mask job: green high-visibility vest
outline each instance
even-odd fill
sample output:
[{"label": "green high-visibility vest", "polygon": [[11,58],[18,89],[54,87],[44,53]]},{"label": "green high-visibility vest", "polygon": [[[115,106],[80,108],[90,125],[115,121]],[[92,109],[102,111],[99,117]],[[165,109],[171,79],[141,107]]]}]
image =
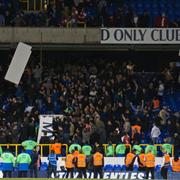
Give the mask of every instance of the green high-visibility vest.
[{"label": "green high-visibility vest", "polygon": [[162,147],[163,150],[167,151],[168,154],[171,154],[172,150],[172,145],[170,144],[163,144]]},{"label": "green high-visibility vest", "polygon": [[81,150],[81,146],[78,144],[72,144],[71,146],[70,144],[69,151],[71,153],[72,153],[73,149],[74,151],[77,146],[79,152]]},{"label": "green high-visibility vest", "polygon": [[3,163],[13,163],[14,166],[15,164],[15,159],[13,154],[9,152],[4,152],[1,156]]},{"label": "green high-visibility vest", "polygon": [[118,144],[116,147],[116,154],[121,154],[121,155],[125,154],[126,148],[127,147],[123,144]]},{"label": "green high-visibility vest", "polygon": [[157,147],[153,145],[148,145],[145,149],[145,154],[147,154],[150,149],[152,153],[152,154],[156,156],[157,154]]},{"label": "green high-visibility vest", "polygon": [[82,148],[83,155],[84,154],[87,156],[91,155],[92,149],[92,147],[88,145],[84,145]]},{"label": "green high-visibility vest", "polygon": [[32,140],[27,140],[21,143],[23,144],[21,144],[25,149],[26,150],[33,150],[35,146],[36,147],[37,146],[37,142],[36,142]]},{"label": "green high-visibility vest", "polygon": [[25,163],[26,163],[30,164],[31,162],[31,158],[29,154],[25,153],[22,153],[18,155],[16,161],[16,163],[20,164]]},{"label": "green high-visibility vest", "polygon": [[106,149],[106,156],[114,156],[114,149],[113,145],[108,145]]},{"label": "green high-visibility vest", "polygon": [[133,150],[136,150],[136,154],[139,155],[140,154],[142,150],[141,146],[137,145],[134,145],[133,148]]}]

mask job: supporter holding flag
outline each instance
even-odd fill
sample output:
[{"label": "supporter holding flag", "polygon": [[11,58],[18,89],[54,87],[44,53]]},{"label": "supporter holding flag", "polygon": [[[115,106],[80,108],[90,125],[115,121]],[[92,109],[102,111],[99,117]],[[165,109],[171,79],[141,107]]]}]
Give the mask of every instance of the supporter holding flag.
[{"label": "supporter holding flag", "polygon": [[15,164],[15,160],[14,155],[8,150],[10,149],[6,149],[6,150],[1,156],[3,164],[3,178],[7,178],[5,177],[11,178],[12,176],[12,174],[13,168]]},{"label": "supporter holding flag", "polygon": [[19,178],[23,177],[27,177],[27,173],[29,168],[30,162],[31,164],[31,159],[30,155],[23,150],[23,152],[18,155],[16,161],[16,162],[18,169],[18,176]]},{"label": "supporter holding flag", "polygon": [[25,140],[27,141],[23,141],[21,145],[22,145],[26,152],[27,153],[31,155],[33,151],[33,149],[37,146],[37,142],[36,142],[33,140]]}]

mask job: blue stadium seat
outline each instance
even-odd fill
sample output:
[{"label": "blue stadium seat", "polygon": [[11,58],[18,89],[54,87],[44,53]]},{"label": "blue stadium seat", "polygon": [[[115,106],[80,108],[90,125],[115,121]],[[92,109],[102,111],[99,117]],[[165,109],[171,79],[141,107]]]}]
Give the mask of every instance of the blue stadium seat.
[{"label": "blue stadium seat", "polygon": [[123,171],[125,171],[126,170],[126,166],[124,164],[121,169]]},{"label": "blue stadium seat", "polygon": [[104,170],[107,171],[113,171],[113,165],[109,164],[108,164],[104,166]]},{"label": "blue stadium seat", "polygon": [[43,162],[40,167],[41,172],[42,171],[46,171],[48,167],[48,164],[45,162]]},{"label": "blue stadium seat", "polygon": [[113,170],[116,171],[120,171],[121,169],[121,165],[114,165]]}]

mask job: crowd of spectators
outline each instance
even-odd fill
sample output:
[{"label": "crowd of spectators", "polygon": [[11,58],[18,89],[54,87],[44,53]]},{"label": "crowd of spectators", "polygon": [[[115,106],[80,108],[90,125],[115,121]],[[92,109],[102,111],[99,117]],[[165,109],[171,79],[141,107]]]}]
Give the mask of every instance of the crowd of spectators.
[{"label": "crowd of spectators", "polygon": [[[180,116],[179,112],[175,112],[163,105],[163,97],[167,94],[173,94],[179,87],[179,70],[174,66],[167,67],[161,72],[147,73],[149,72],[136,72],[136,65],[130,62],[106,61],[100,59],[88,60],[84,59],[74,64],[73,62],[65,63],[57,62],[53,65],[44,64],[43,66],[38,64],[28,66],[25,71],[19,86],[14,86],[3,79],[6,68],[1,63],[0,74],[1,87],[0,90],[0,144],[7,143],[20,143],[25,140],[30,139],[36,139],[39,126],[39,114],[64,114],[64,119],[55,119],[53,123],[54,135],[59,141],[63,143],[94,144],[97,140],[101,143],[120,143],[120,142],[133,144],[146,143],[174,143],[179,149],[180,123]],[[136,126],[141,128],[133,128]]]},{"label": "crowd of spectators", "polygon": [[89,27],[179,27],[180,23],[180,19],[176,18],[170,19],[168,17],[162,9],[158,14],[152,16],[147,9],[143,9],[143,11],[139,12],[131,7],[131,5],[126,3],[122,0],[57,0],[55,4],[53,3],[48,4],[45,10],[34,12],[26,12],[26,13],[19,8],[18,1],[15,1],[17,3],[13,3],[14,1],[4,1],[0,0],[0,26],[14,26],[21,27],[25,26],[38,27],[67,27],[67,24],[72,27],[84,26],[81,24],[85,24]]}]

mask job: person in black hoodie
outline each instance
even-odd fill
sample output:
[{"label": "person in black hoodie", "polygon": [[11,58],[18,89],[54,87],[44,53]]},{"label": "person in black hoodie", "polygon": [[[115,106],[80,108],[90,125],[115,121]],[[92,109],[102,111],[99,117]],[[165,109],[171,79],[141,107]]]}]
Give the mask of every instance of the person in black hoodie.
[{"label": "person in black hoodie", "polygon": [[39,156],[37,150],[34,148],[32,153],[31,156],[30,172],[30,177],[33,178],[33,174],[36,179],[38,175],[37,176],[38,166]]}]

